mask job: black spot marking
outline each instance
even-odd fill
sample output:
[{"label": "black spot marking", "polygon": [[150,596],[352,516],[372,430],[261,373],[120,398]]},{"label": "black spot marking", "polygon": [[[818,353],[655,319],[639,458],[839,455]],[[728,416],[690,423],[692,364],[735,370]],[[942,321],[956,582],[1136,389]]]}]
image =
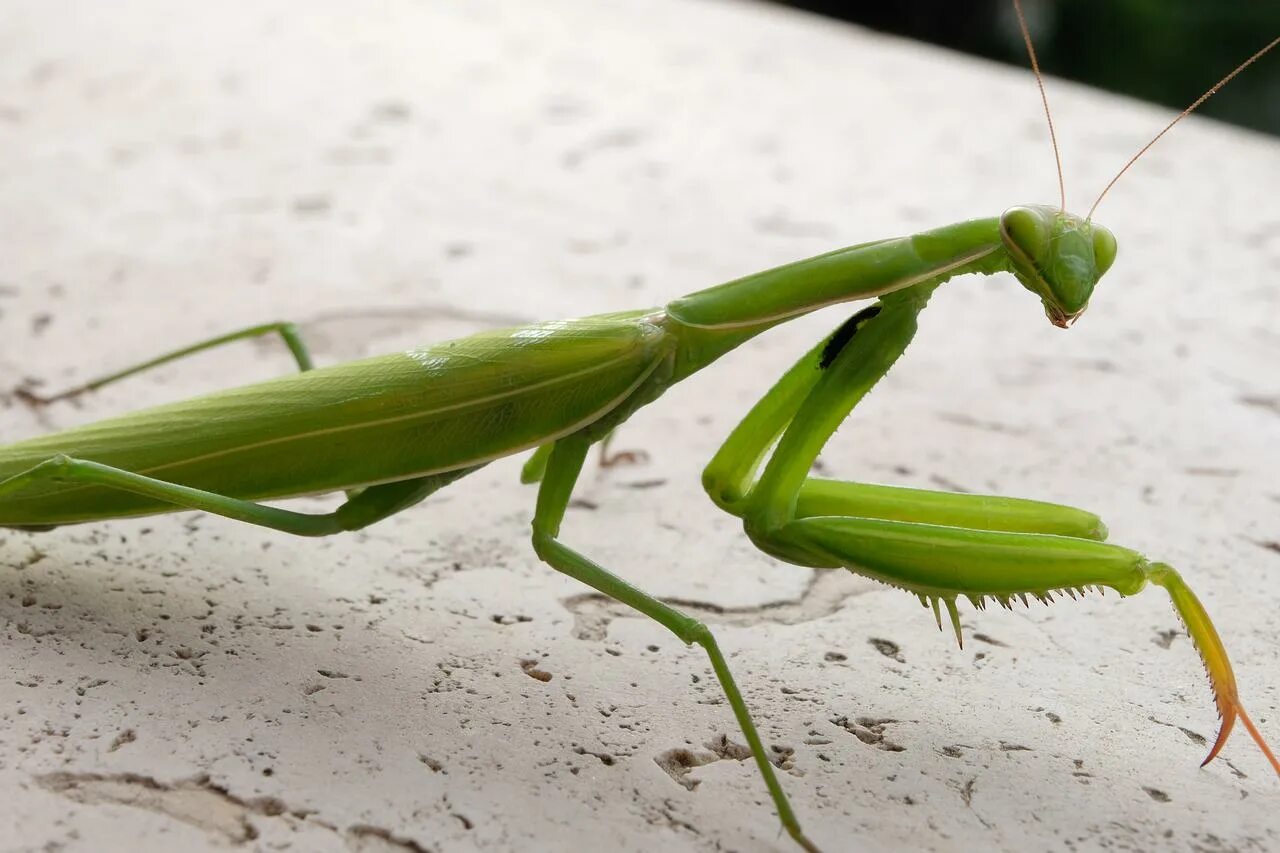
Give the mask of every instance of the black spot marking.
[{"label": "black spot marking", "polygon": [[863,323],[872,319],[880,313],[882,309],[879,305],[872,305],[858,312],[838,328],[828,341],[822,353],[819,365],[820,369],[826,370],[852,339]]}]

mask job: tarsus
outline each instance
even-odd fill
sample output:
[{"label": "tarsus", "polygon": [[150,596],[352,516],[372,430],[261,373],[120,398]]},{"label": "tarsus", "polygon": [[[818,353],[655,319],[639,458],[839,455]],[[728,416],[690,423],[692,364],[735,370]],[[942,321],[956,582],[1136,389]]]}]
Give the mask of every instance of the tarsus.
[{"label": "tarsus", "polygon": [[1218,735],[1201,767],[1215,759],[1226,742],[1238,717],[1276,772],[1280,776],[1280,763],[1241,705],[1232,668],[1219,636],[1202,604],[1173,568],[1163,563],[1151,563],[1147,571],[1148,579],[1166,590],[1201,658],[1210,682],[1221,721]]}]

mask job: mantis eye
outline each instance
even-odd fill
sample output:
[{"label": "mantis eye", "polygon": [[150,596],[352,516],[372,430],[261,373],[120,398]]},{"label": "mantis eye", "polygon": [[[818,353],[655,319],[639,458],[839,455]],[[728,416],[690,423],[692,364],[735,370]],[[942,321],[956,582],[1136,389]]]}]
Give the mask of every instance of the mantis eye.
[{"label": "mantis eye", "polygon": [[1050,222],[1043,209],[1024,207],[1015,207],[1006,211],[1001,218],[1002,227],[1009,241],[1015,245],[1028,260],[1034,261],[1044,256],[1048,248],[1050,229]]},{"label": "mantis eye", "polygon": [[1111,231],[1105,227],[1093,225],[1093,244],[1097,273],[1099,277],[1107,272],[1113,263],[1117,252],[1117,242]]}]

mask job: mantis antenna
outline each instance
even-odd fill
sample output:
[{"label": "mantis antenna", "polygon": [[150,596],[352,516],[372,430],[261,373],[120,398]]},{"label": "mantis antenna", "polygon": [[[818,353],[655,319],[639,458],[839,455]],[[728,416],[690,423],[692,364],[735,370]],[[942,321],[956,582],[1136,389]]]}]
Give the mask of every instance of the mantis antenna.
[{"label": "mantis antenna", "polygon": [[1029,56],[1032,68],[1040,93],[1047,121],[1057,169],[1057,173],[1060,192],[1060,210],[1064,213],[1066,209],[1065,198],[1065,188],[1062,165],[1058,144],[1041,72],[1038,63],[1037,57],[1023,10],[1021,0],[1014,0],[1014,5],[1019,25]]},{"label": "mantis antenna", "polygon": [[1124,173],[1150,148],[1176,124],[1196,109],[1240,73],[1280,43],[1280,36],[1278,36],[1246,60],[1205,92],[1171,121],[1130,159],[1102,190],[1090,209],[1086,221],[1091,220],[1092,215],[1103,198]]}]

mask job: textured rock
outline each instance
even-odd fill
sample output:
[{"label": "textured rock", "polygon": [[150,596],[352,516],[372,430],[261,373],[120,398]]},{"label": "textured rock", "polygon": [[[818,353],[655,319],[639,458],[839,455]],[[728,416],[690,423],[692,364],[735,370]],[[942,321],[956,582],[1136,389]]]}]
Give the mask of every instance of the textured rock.
[{"label": "textured rock", "polygon": [[[421,4],[263,3],[238,8],[146,2],[62,6],[10,0],[0,38],[0,369],[5,386],[32,376],[55,388],[215,332],[276,318],[298,320],[324,364],[520,321],[639,307],[786,260],[1057,196],[1036,91],[1028,74],[762,6],[671,1]],[[0,536],[0,825],[4,850],[153,850],[225,848],[332,850],[788,850],[705,661],[654,625],[628,616],[538,563],[526,541],[534,497],[512,460],[493,465],[405,514],[354,536],[304,541],[195,514]],[[699,490],[698,471],[737,419],[797,355],[846,314],[836,308],[769,334],[634,418],[617,443],[649,452],[647,465],[586,472],[565,529],[568,540],[653,593],[685,600],[719,632],[807,831],[830,850],[1108,849],[1257,850],[1280,847],[1275,778],[1243,734],[1209,768],[1198,770],[1216,721],[1198,662],[1162,594],[962,615],[971,642],[959,652],[912,598],[842,573],[819,576],[761,556]],[[1218,620],[1254,718],[1280,740],[1280,594],[1266,581],[1280,570],[1280,332],[1280,144],[1195,118],[1154,149],[1098,211],[1120,239],[1120,257],[1083,321],[1065,335],[1046,324],[1038,304],[1009,278],[955,281],[936,296],[914,349],[823,454],[833,475],[1060,500],[1100,511],[1117,541],[1178,565]],[[76,407],[0,409],[6,440],[288,370],[281,347],[232,347],[107,390]],[[1080,209],[1167,117],[1161,110],[1050,80],[1073,208]]]}]

